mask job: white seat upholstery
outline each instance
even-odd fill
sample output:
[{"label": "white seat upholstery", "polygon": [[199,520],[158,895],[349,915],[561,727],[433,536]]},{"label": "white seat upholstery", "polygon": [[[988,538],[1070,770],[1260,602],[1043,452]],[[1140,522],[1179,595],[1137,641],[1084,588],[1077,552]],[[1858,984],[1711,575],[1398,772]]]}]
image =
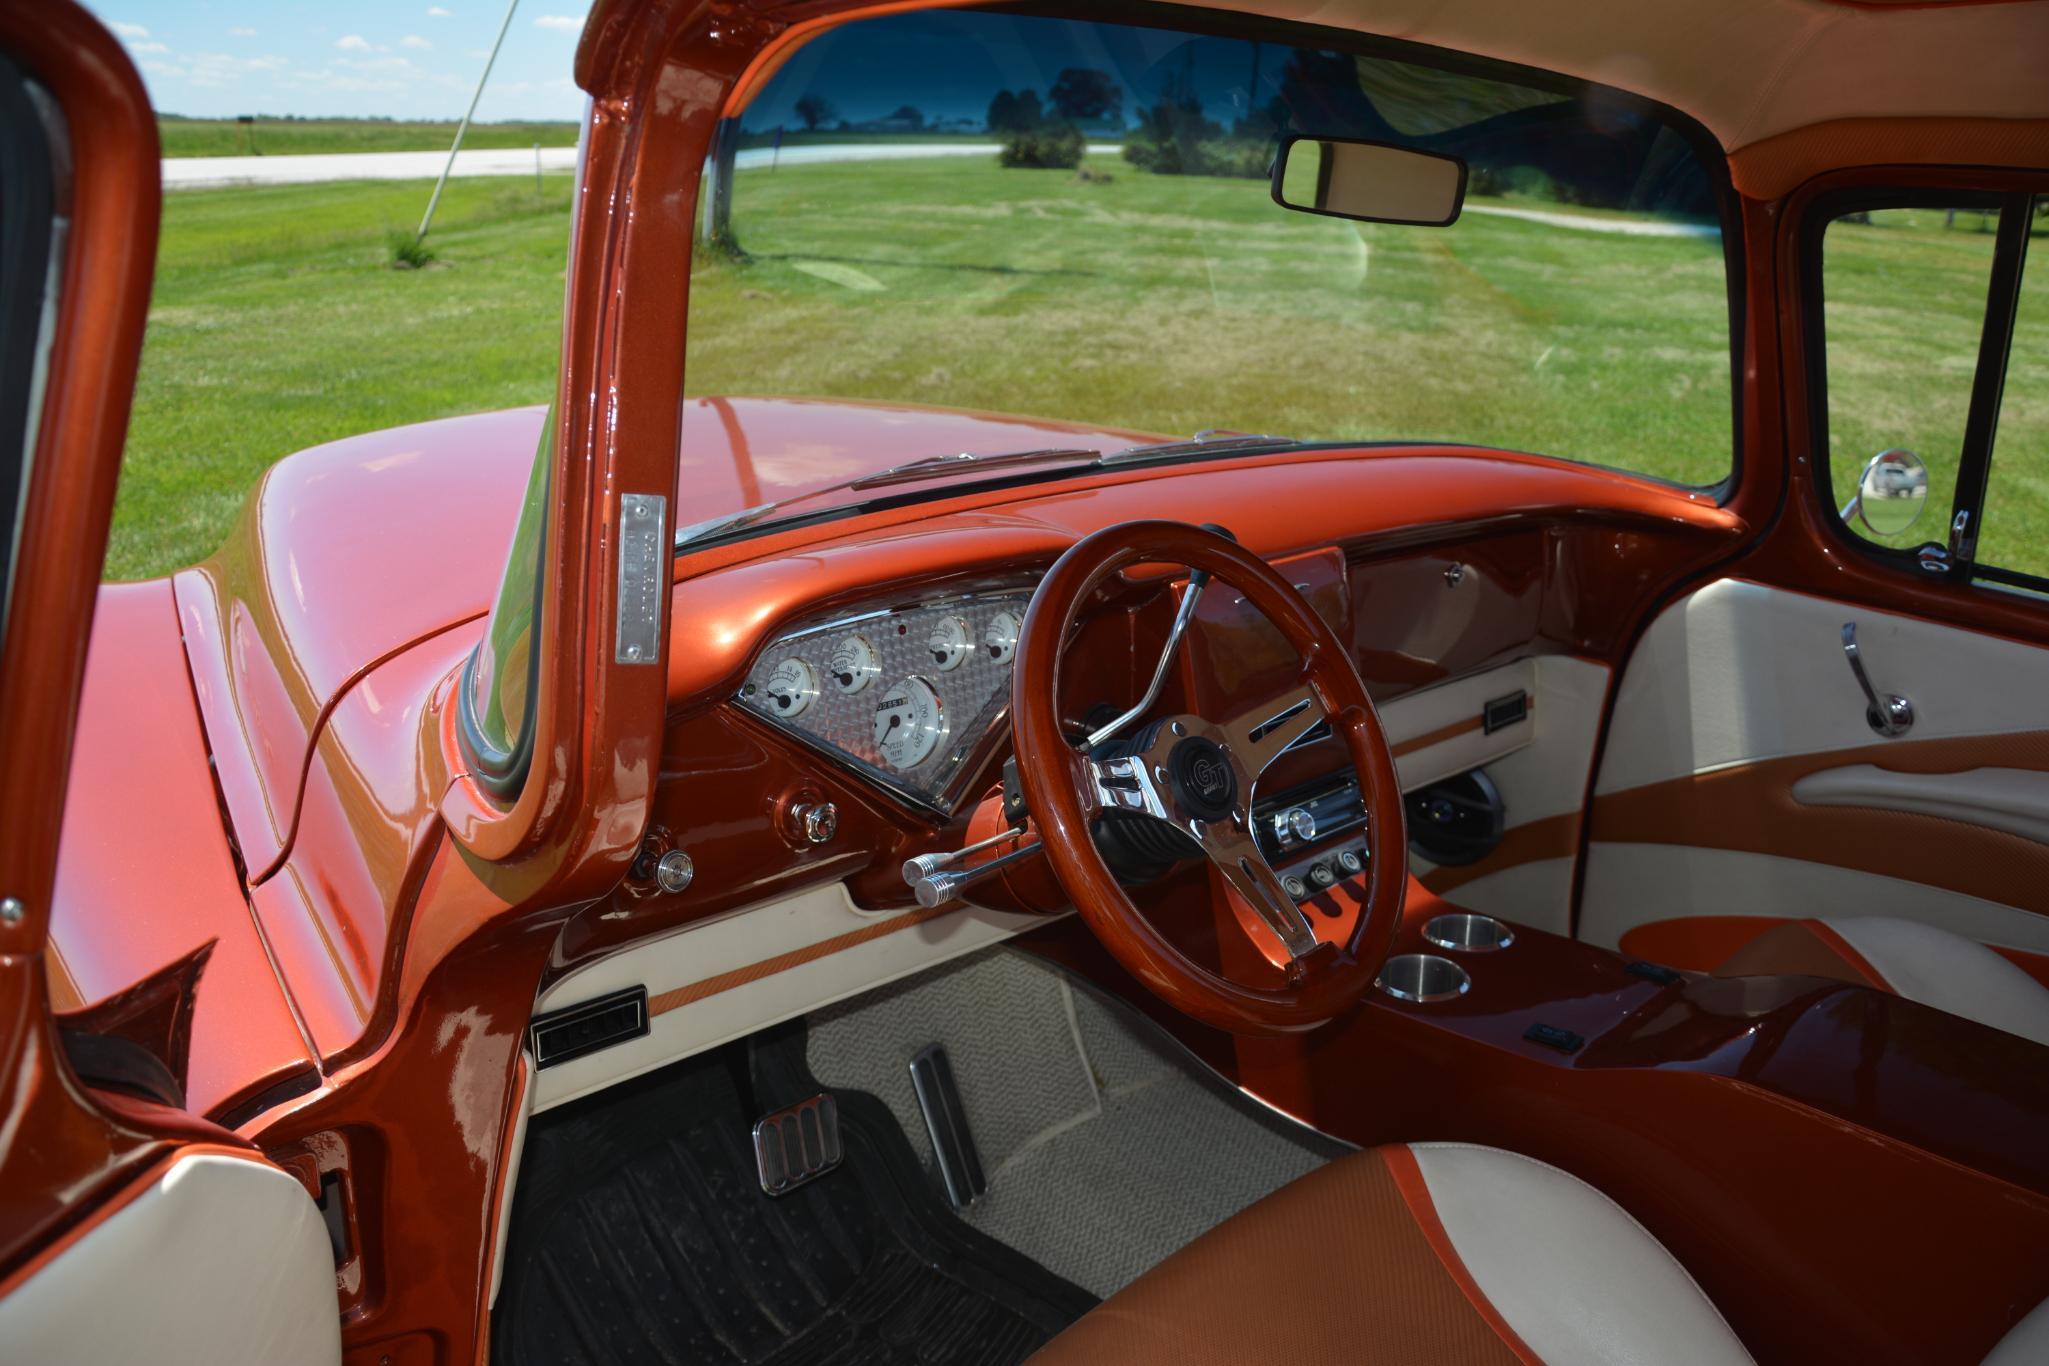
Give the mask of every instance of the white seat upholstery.
[{"label": "white seat upholstery", "polygon": [[1983,1366],[2038,1366],[2049,1361],[2049,1300],[2045,1300],[2018,1323],[1984,1359]]},{"label": "white seat upholstery", "polygon": [[1756,937],[1714,970],[1718,976],[1801,975],[1828,977],[1874,987],[2035,1042],[2049,1045],[2049,990],[2016,964],[1982,944],[1920,921],[1891,917],[1867,916],[1786,921]]},{"label": "white seat upholstery", "polygon": [[1533,1159],[1495,1148],[1442,1143],[1409,1145],[1445,1233],[1482,1293],[1539,1360],[1605,1366],[1654,1361],[1678,1363],[1747,1363],[1751,1360],[1718,1311],[1671,1253],[1610,1198],[1577,1177]]},{"label": "white seat upholstery", "polygon": [[2012,962],[1982,944],[1921,922],[1887,917],[1828,918],[1825,922],[1884,979],[1881,985],[1903,997],[2042,1043],[2049,1044],[2049,990]]}]

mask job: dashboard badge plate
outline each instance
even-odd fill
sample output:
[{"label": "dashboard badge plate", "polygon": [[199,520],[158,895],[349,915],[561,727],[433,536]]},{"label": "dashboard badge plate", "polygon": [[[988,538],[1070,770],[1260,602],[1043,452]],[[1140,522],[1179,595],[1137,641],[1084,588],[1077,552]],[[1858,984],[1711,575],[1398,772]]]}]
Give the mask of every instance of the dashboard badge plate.
[{"label": "dashboard badge plate", "polygon": [[659,660],[662,624],[666,614],[669,553],[665,530],[667,497],[661,495],[623,494],[620,501],[615,644],[616,664],[655,664]]}]

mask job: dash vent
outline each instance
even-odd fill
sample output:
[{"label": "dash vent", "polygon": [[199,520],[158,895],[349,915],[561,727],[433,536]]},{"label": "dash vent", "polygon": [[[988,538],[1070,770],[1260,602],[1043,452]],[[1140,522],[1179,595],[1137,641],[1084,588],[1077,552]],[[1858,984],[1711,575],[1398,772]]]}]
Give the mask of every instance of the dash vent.
[{"label": "dash vent", "polygon": [[1520,689],[1514,693],[1487,701],[1483,709],[1483,733],[1489,735],[1507,727],[1523,722],[1529,715],[1529,699],[1526,691]]},{"label": "dash vent", "polygon": [[646,1035],[650,1029],[645,986],[635,986],[536,1017],[530,1025],[530,1040],[537,1068],[545,1068]]}]

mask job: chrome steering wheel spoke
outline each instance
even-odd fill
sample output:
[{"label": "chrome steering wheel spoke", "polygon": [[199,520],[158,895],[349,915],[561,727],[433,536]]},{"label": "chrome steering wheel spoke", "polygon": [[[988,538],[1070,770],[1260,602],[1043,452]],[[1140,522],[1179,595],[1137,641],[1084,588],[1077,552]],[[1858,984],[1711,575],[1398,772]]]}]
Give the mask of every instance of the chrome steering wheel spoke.
[{"label": "chrome steering wheel spoke", "polygon": [[1259,848],[1247,824],[1240,821],[1209,823],[1197,840],[1233,890],[1280,941],[1292,960],[1300,961],[1320,946],[1305,914],[1289,894]]},{"label": "chrome steering wheel spoke", "polygon": [[1148,817],[1179,826],[1183,824],[1168,786],[1156,779],[1146,755],[1135,755],[1098,760],[1084,757],[1081,762],[1088,778],[1081,788],[1085,809],[1092,815],[1103,812],[1120,812]]},{"label": "chrome steering wheel spoke", "polygon": [[1328,717],[1319,699],[1306,684],[1298,684],[1267,701],[1247,709],[1216,728],[1218,741],[1228,750],[1248,790],[1280,754]]},{"label": "chrome steering wheel spoke", "polygon": [[[1302,959],[1319,946],[1308,921],[1258,847],[1249,823],[1253,777],[1227,740],[1231,731],[1186,714],[1162,720],[1143,749],[1133,755],[1086,761],[1089,779],[1086,794],[1097,811],[1119,811],[1163,821],[1190,838],[1294,959]],[[1277,734],[1299,735],[1322,716],[1312,703],[1291,694],[1240,718],[1239,745],[1250,747],[1256,758],[1270,745],[1276,754],[1293,740],[1273,740]],[[1305,723],[1299,720],[1304,706],[1314,713]]]}]

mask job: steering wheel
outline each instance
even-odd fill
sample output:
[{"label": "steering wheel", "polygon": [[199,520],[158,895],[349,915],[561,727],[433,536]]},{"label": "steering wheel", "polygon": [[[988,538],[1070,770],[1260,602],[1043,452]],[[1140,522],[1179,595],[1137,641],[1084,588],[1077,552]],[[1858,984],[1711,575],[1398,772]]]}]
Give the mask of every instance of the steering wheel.
[{"label": "steering wheel", "polygon": [[[1072,545],[1041,582],[1026,614],[1014,660],[1013,725],[1019,781],[1052,870],[1088,926],[1125,968],[1170,1005],[1206,1023],[1239,1033],[1270,1034],[1310,1029],[1349,1010],[1371,985],[1399,922],[1407,882],[1403,809],[1395,763],[1372,702],[1345,645],[1288,581],[1257,556],[1211,531],[1172,521],[1136,521],[1104,528]],[[1294,685],[1220,723],[1187,714],[1162,717],[1143,728],[1131,752],[1100,758],[1079,751],[1061,727],[1060,662],[1079,609],[1108,577],[1136,564],[1178,564],[1230,585],[1277,627],[1302,661]],[[1368,892],[1345,942],[1321,941],[1260,850],[1251,825],[1253,783],[1278,755],[1324,719],[1344,744],[1359,776],[1367,813]],[[1199,964],[1154,929],[1105,862],[1090,833],[1096,820],[1114,811],[1167,823],[1191,839],[1218,869],[1250,934],[1270,934],[1283,949],[1283,986],[1249,986]]]}]

